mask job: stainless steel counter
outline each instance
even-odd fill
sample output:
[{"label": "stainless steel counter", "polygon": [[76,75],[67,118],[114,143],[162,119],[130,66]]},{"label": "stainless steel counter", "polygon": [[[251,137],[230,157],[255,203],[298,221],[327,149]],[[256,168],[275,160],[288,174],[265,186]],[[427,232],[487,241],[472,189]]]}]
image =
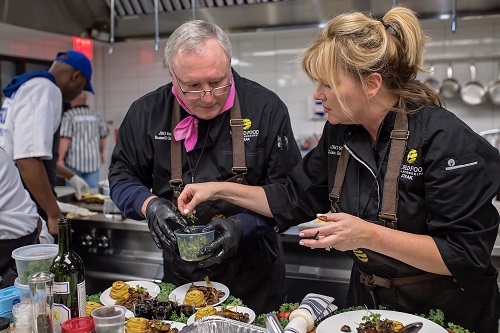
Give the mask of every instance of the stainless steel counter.
[{"label": "stainless steel counter", "polygon": [[[107,289],[114,280],[159,279],[163,278],[163,264],[161,252],[152,241],[146,221],[138,221],[129,219],[117,220],[107,219],[101,212],[91,217],[74,219],[72,225],[75,231],[73,238],[77,252],[81,255],[87,268],[89,294]],[[329,252],[321,249],[312,250],[299,245],[298,228],[294,227],[281,234],[285,256],[288,289],[290,302],[300,301],[308,292],[314,292],[326,294],[335,297],[339,306],[343,306],[348,286],[352,261],[346,254],[333,250]],[[495,266],[500,270],[500,234],[496,241],[492,254],[492,260]]]}]

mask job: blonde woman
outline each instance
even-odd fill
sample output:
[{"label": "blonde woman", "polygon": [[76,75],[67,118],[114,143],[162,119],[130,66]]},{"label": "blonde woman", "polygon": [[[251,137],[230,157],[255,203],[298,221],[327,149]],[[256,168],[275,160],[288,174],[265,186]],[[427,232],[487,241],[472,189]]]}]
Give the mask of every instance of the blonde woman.
[{"label": "blonde woman", "polygon": [[[500,190],[500,158],[497,150],[475,133],[452,113],[441,107],[440,97],[416,79],[417,73],[424,70],[422,66],[426,37],[414,13],[404,7],[394,7],[380,20],[358,13],[349,13],[333,18],[322,32],[307,48],[302,57],[302,68],[317,86],[314,98],[322,101],[328,120],[317,148],[310,152],[283,183],[256,187],[222,183],[194,184],[186,186],[179,199],[179,209],[186,213],[194,210],[197,204],[205,200],[223,199],[266,216],[272,216],[281,230],[316,217],[331,222],[326,226],[302,231],[300,244],[307,247],[339,250],[348,253],[354,261],[348,298],[348,305],[382,306],[409,313],[427,313],[431,309],[443,309],[447,322],[453,322],[478,333],[497,332],[500,299],[497,283],[497,272],[489,261],[497,233],[500,216],[490,201]],[[319,232],[318,239],[309,239]]]}]

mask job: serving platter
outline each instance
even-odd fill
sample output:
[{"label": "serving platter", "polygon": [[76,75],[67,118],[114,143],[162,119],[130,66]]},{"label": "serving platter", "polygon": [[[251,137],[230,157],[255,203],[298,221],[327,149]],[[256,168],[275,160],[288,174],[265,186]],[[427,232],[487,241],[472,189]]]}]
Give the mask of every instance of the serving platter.
[{"label": "serving platter", "polygon": [[[156,283],[149,281],[132,280],[134,281],[125,281],[132,288],[139,286],[143,288],[150,294],[153,299],[158,295],[160,291],[160,287]],[[103,305],[114,305],[116,302],[116,300],[110,297],[110,294],[112,287],[107,288],[100,296],[100,300]]]},{"label": "serving platter", "polygon": [[[243,313],[248,313],[249,315],[249,319],[248,324],[249,324],[253,323],[256,317],[256,316],[255,312],[251,309],[247,307],[241,306],[228,306],[227,309],[233,311]],[[187,323],[189,325],[195,322],[195,313],[188,318]],[[222,308],[222,306],[215,306],[215,309],[219,312]]]},{"label": "serving platter", "polygon": [[[170,295],[174,295],[176,300],[181,304],[183,299],[185,298],[186,294],[190,287],[192,283],[187,283],[178,287],[172,291]],[[224,297],[219,298],[219,302],[211,305],[216,306],[220,304],[226,300],[229,296],[230,292],[228,287],[221,283],[210,281],[211,287],[224,292]],[[192,282],[196,286],[201,286],[206,287],[207,283],[204,281]]]},{"label": "serving platter", "polygon": [[364,322],[362,317],[374,313],[381,314],[381,319],[387,319],[399,321],[404,325],[407,325],[416,322],[422,322],[423,326],[419,333],[446,333],[447,331],[439,325],[427,319],[414,315],[406,313],[386,310],[359,310],[355,311],[350,311],[338,314],[330,317],[321,322],[316,329],[316,333],[342,333],[341,326],[348,325],[354,333],[360,323]]}]

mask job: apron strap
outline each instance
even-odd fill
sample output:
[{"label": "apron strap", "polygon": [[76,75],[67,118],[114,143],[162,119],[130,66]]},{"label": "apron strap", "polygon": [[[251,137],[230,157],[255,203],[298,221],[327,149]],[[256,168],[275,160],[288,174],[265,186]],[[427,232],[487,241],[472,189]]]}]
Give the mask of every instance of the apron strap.
[{"label": "apron strap", "polygon": [[43,223],[41,218],[39,217],[37,224],[37,233],[35,238],[34,239],[32,244],[38,244],[39,242],[39,237],[41,233],[42,229],[42,223]]},{"label": "apron strap", "polygon": [[[178,197],[183,188],[182,171],[182,163],[181,142],[176,140],[172,130],[171,137],[171,179],[168,184],[173,188],[174,193],[174,197]],[[180,106],[177,100],[178,99],[174,99],[172,117],[172,129],[173,129],[179,124],[180,120]]]},{"label": "apron strap", "polygon": [[[383,225],[392,228],[397,229],[397,218],[398,192],[398,182],[402,161],[406,147],[407,140],[409,136],[407,115],[398,111],[396,115],[394,128],[391,132],[391,146],[388,159],[387,170],[384,179],[384,189],[382,201],[381,211],[379,215]],[[350,154],[345,145],[339,158],[333,187],[329,197],[331,204],[331,212],[340,212],[338,205],[346,172]]]},{"label": "apron strap", "polygon": [[357,268],[357,269],[360,274],[360,283],[364,284],[367,288],[371,296],[374,303],[375,308],[379,307],[378,306],[377,298],[375,292],[375,288],[378,287],[389,288],[398,286],[411,285],[427,281],[433,280],[442,276],[437,274],[427,273],[419,275],[397,278],[387,279],[389,278],[383,278],[376,275],[369,275]]},{"label": "apron strap", "polygon": [[387,169],[384,180],[384,189],[381,210],[379,214],[379,219],[384,222],[384,225],[389,224],[388,226],[397,229],[397,217],[398,195],[398,183],[402,162],[406,147],[407,141],[409,136],[407,115],[399,111],[396,115],[394,128],[391,133],[391,144],[388,161]]},{"label": "apron strap", "polygon": [[[241,116],[241,111],[237,92],[234,97],[234,101],[233,106],[230,110],[230,124],[232,132],[233,165],[232,170],[233,174],[239,175],[242,179],[247,172],[245,161],[245,152],[243,132],[244,121]],[[175,198],[179,196],[184,184],[182,178],[182,159],[181,142],[176,140],[172,133],[171,144],[171,179],[168,184],[173,188]],[[172,130],[180,123],[180,106],[176,98],[174,100],[173,104],[172,123]]]},{"label": "apron strap", "polygon": [[329,198],[331,205],[331,212],[338,213],[341,211],[338,205],[347,168],[348,161],[350,156],[350,154],[345,145],[344,145],[339,158],[337,165],[337,170],[335,176],[334,185],[330,194],[329,193]]},{"label": "apron strap", "polygon": [[244,120],[241,116],[240,104],[239,103],[238,94],[235,94],[233,107],[230,110],[230,124],[232,133],[233,149],[233,165],[232,170],[233,174],[246,174],[247,170],[245,160],[245,149],[244,145],[243,132]]}]

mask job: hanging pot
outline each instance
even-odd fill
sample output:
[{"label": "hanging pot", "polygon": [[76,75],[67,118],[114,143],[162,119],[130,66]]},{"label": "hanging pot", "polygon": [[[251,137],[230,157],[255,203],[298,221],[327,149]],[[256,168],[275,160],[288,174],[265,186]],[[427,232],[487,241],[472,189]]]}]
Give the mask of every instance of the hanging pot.
[{"label": "hanging pot", "polygon": [[474,64],[470,64],[470,81],[466,82],[462,87],[460,91],[461,98],[466,104],[475,106],[480,104],[484,102],[487,97],[488,89],[480,82],[476,80],[476,69]]},{"label": "hanging pot", "polygon": [[460,84],[458,80],[454,78],[453,77],[451,62],[448,66],[447,71],[447,78],[443,81],[441,86],[440,93],[443,97],[447,99],[451,99],[457,97],[460,91]]},{"label": "hanging pot", "polygon": [[434,65],[431,65],[429,71],[430,69],[430,75],[424,82],[424,84],[428,86],[429,88],[439,94],[441,86],[441,82],[434,78]]},{"label": "hanging pot", "polygon": [[490,83],[489,86],[488,91],[488,95],[491,101],[494,105],[500,105],[500,64],[499,62],[498,73],[498,78]]}]

